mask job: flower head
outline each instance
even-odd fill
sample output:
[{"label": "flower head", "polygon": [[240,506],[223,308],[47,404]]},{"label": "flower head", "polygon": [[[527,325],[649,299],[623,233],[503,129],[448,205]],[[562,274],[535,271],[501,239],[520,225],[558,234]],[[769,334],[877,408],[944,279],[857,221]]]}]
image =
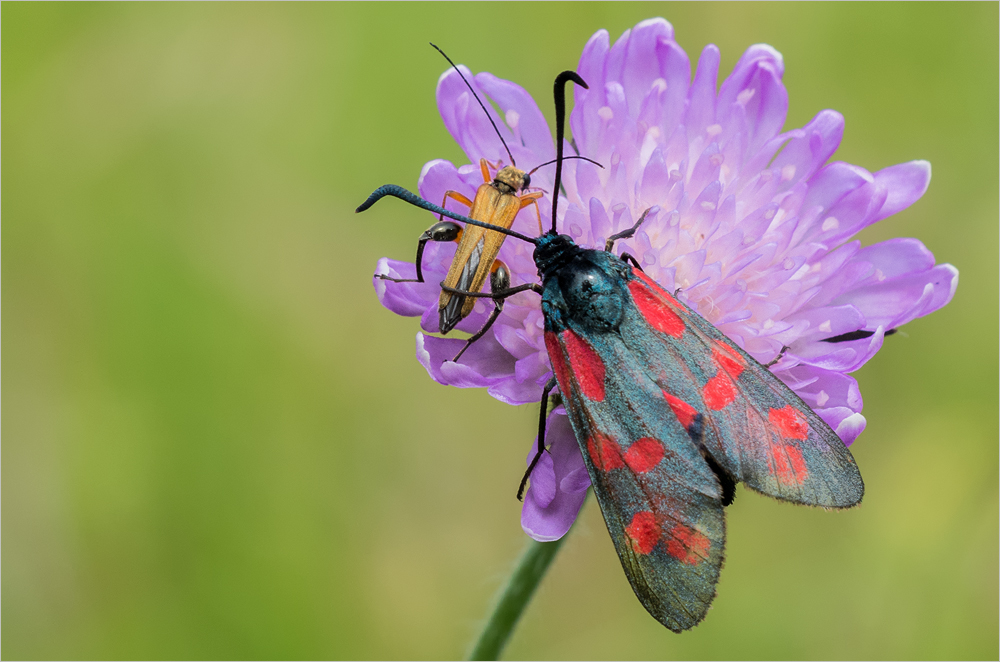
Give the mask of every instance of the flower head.
[{"label": "flower head", "polygon": [[[782,133],[788,105],[781,54],[768,45],[752,45],[718,87],[719,50],[712,44],[703,50],[693,77],[688,56],[674,40],[672,26],[661,18],[642,22],[611,45],[607,31],[598,31],[585,46],[577,70],[590,89],[577,88],[570,123],[574,141],[565,149],[601,162],[604,170],[582,160],[566,161],[557,227],[583,247],[602,248],[607,237],[632,225],[644,208],[655,207],[634,237],[616,247],[635,256],[645,272],[669,291],[680,288],[679,297],[763,364],[790,348],[772,369],[850,445],[865,427],[859,385],[848,373],[858,369],[880,349],[885,333],[947,304],[957,287],[957,270],[949,264],[935,265],[933,255],[916,239],[898,238],[865,247],[851,238],[862,229],[905,208],[921,197],[930,182],[930,163],[915,160],[871,173],[858,166],[830,160],[841,140],[845,121],[837,111],[824,110],[805,126]],[[511,405],[537,402],[551,374],[537,294],[526,292],[511,297],[494,326],[455,363],[450,361],[465,341],[417,334],[417,357],[435,381],[461,387],[485,387],[492,396]],[[577,515],[590,480],[565,414],[559,407],[548,417],[548,452],[534,470],[522,513],[522,527],[536,540],[554,540],[566,533]],[[438,80],[437,101],[446,126],[473,163],[459,167],[440,159],[425,164],[418,187],[423,198],[437,203],[450,188],[472,198],[482,180],[477,160],[503,161],[506,154],[489,121],[455,71],[449,70]],[[496,121],[520,167],[538,165],[555,157],[553,136],[533,99],[517,85],[482,72],[469,81],[504,112]],[[424,256],[425,283],[373,282],[384,306],[401,315],[420,316],[423,332],[437,333],[439,288],[453,256],[453,245],[430,244]],[[508,238],[498,256],[510,267],[513,285],[538,281],[531,245]],[[493,304],[483,299],[457,329],[475,333],[486,320]],[[412,279],[415,265],[382,258],[376,273]],[[512,227],[526,235],[538,232],[533,210],[523,210]],[[552,192],[552,167],[532,175],[533,185]],[[543,228],[549,226],[549,201],[540,201]],[[828,339],[859,331],[857,339],[831,343]]]}]

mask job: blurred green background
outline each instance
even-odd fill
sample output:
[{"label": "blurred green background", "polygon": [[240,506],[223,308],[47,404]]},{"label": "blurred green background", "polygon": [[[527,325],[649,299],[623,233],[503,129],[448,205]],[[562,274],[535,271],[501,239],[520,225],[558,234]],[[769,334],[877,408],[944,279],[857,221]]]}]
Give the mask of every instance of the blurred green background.
[{"label": "blurred green background", "polygon": [[361,217],[351,211],[374,187],[391,181],[413,188],[423,162],[439,157],[466,162],[437,117],[433,87],[446,64],[426,43],[432,40],[475,71],[487,70],[527,87],[551,118],[550,83],[556,71],[574,67],[587,37],[604,27],[615,37],[641,19],[664,15],[693,60],[709,41],[720,45],[724,76],[749,44],[768,41],[785,55],[790,129],[827,107],[844,113],[848,125],[838,157],[873,170],[920,157],[934,164],[931,188],[915,206],[864,232],[864,243],[912,235],[962,272],[958,293],[946,309],[910,324],[859,374],[869,426],[853,448],[868,486],[863,507],[843,514],[794,507],[742,492],[729,512],[728,557],[713,610],[698,629],[674,636],[649,617],[631,593],[592,498],[506,652],[509,658],[996,658],[998,654],[998,4],[507,4],[209,4],[2,4],[2,380],[2,653],[5,658],[450,658],[463,656],[525,541],[514,494],[533,433],[536,408],[504,406],[485,394],[436,386],[413,357],[416,322],[381,309],[369,281],[378,257],[410,258],[428,215],[389,201]]}]

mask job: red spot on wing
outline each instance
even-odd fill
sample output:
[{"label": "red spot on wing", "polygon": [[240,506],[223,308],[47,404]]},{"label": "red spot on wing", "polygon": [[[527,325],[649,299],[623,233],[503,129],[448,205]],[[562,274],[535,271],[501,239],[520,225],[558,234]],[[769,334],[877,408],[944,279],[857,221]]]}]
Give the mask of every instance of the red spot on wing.
[{"label": "red spot on wing", "polygon": [[771,445],[770,469],[780,482],[789,485],[795,484],[802,485],[809,476],[809,471],[800,449],[793,445],[780,443]]},{"label": "red spot on wing", "polygon": [[625,462],[631,470],[637,473],[646,473],[655,467],[663,458],[665,453],[663,445],[656,439],[649,437],[643,437],[633,443],[625,453],[624,458]]},{"label": "red spot on wing", "polygon": [[640,511],[634,515],[631,522],[624,530],[634,551],[644,555],[649,554],[654,548],[660,536],[661,530],[653,513],[649,511]]},{"label": "red spot on wing", "polygon": [[685,525],[678,524],[671,531],[666,544],[667,553],[688,565],[695,565],[708,558],[711,542],[705,535]]},{"label": "red spot on wing", "polygon": [[725,343],[716,340],[713,350],[713,358],[716,363],[731,376],[734,380],[738,378],[746,366],[746,359],[734,349]]},{"label": "red spot on wing", "polygon": [[691,426],[698,414],[697,410],[684,401],[664,391],[663,393],[666,400],[682,425],[687,429]]},{"label": "red spot on wing", "polygon": [[599,470],[608,471],[618,468],[625,468],[625,463],[623,462],[621,449],[617,442],[612,438],[600,432],[596,432],[588,438],[587,443],[588,452],[593,463]]},{"label": "red spot on wing", "polygon": [[591,401],[600,402],[605,399],[605,365],[597,353],[589,343],[571,330],[566,328],[561,334],[568,358],[569,365],[583,395]]},{"label": "red spot on wing", "polygon": [[635,277],[643,281],[652,291],[655,295],[665,300],[669,303],[677,307],[679,307],[677,300],[670,294],[665,291],[662,287],[643,272],[632,269],[632,272]]},{"label": "red spot on wing", "polygon": [[769,411],[769,421],[772,426],[783,438],[803,440],[807,439],[809,430],[808,422],[803,413],[791,406],[792,405],[787,405],[780,409],[771,408]]},{"label": "red spot on wing", "polygon": [[571,384],[568,370],[563,352],[557,336],[554,332],[546,331],[544,335],[545,342],[552,367],[560,387],[564,394],[568,394]]},{"label": "red spot on wing", "polygon": [[722,409],[735,400],[736,394],[736,390],[730,378],[724,370],[720,370],[717,374],[708,381],[703,389],[703,398],[706,405],[709,409],[717,411]]},{"label": "red spot on wing", "polygon": [[645,319],[654,329],[680,339],[685,329],[685,325],[680,316],[669,307],[661,298],[642,283],[636,280],[631,280],[628,285],[636,306]]}]

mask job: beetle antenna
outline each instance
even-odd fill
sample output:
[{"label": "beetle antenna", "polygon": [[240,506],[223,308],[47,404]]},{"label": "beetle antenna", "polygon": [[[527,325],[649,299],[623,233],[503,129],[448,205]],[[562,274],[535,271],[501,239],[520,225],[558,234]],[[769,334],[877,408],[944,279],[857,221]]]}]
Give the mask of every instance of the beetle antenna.
[{"label": "beetle antenna", "polygon": [[[576,155],[564,157],[564,160],[575,159],[579,159],[584,160],[593,164],[603,169],[603,165],[598,162],[591,159],[587,157]],[[556,163],[557,159],[554,159],[547,162],[541,164],[537,166],[528,173],[529,177],[542,167],[555,163]]]},{"label": "beetle antenna", "polygon": [[484,104],[478,96],[473,88],[454,62],[444,52],[444,51],[432,43],[430,43],[451,65],[454,70],[458,73],[483,110],[489,120],[506,151],[510,159],[511,165],[516,167],[515,161],[497,126]]},{"label": "beetle antenna", "polygon": [[563,149],[565,122],[565,86],[570,80],[585,89],[589,89],[585,81],[574,71],[568,70],[559,74],[554,81],[554,99],[556,114],[556,150],[557,148],[555,183],[553,188],[552,203],[552,234],[556,234],[557,207],[561,182],[563,155]]}]

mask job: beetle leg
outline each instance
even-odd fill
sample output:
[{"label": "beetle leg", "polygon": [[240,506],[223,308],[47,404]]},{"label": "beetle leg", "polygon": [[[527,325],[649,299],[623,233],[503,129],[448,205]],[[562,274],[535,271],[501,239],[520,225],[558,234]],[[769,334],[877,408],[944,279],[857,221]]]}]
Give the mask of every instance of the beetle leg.
[{"label": "beetle leg", "polygon": [[[490,283],[491,293],[498,293],[509,289],[510,281],[510,273],[508,268],[501,260],[495,260],[491,268],[490,279]],[[486,322],[480,330],[468,339],[462,350],[451,360],[456,363],[464,353],[471,345],[485,334],[491,327],[499,316],[503,309],[505,298],[495,298],[494,301],[495,308]]]},{"label": "beetle leg", "polygon": [[[447,190],[444,195],[441,207],[444,209],[448,198],[451,198],[461,203],[470,208],[471,208],[473,203],[467,197],[456,191],[451,190]],[[443,221],[443,215],[439,214],[439,222]]]},{"label": "beetle leg", "polygon": [[425,282],[422,273],[422,257],[427,241],[444,242],[453,241],[458,242],[461,238],[463,230],[462,226],[450,221],[442,221],[433,225],[420,236],[415,260],[417,277],[413,279],[399,279],[376,273],[377,278],[394,282]]},{"label": "beetle leg", "polygon": [[537,191],[520,196],[520,205],[519,209],[522,209],[530,204],[533,204],[535,208],[539,226],[539,234],[545,234],[542,225],[540,211],[536,200],[543,198],[545,192]]}]

